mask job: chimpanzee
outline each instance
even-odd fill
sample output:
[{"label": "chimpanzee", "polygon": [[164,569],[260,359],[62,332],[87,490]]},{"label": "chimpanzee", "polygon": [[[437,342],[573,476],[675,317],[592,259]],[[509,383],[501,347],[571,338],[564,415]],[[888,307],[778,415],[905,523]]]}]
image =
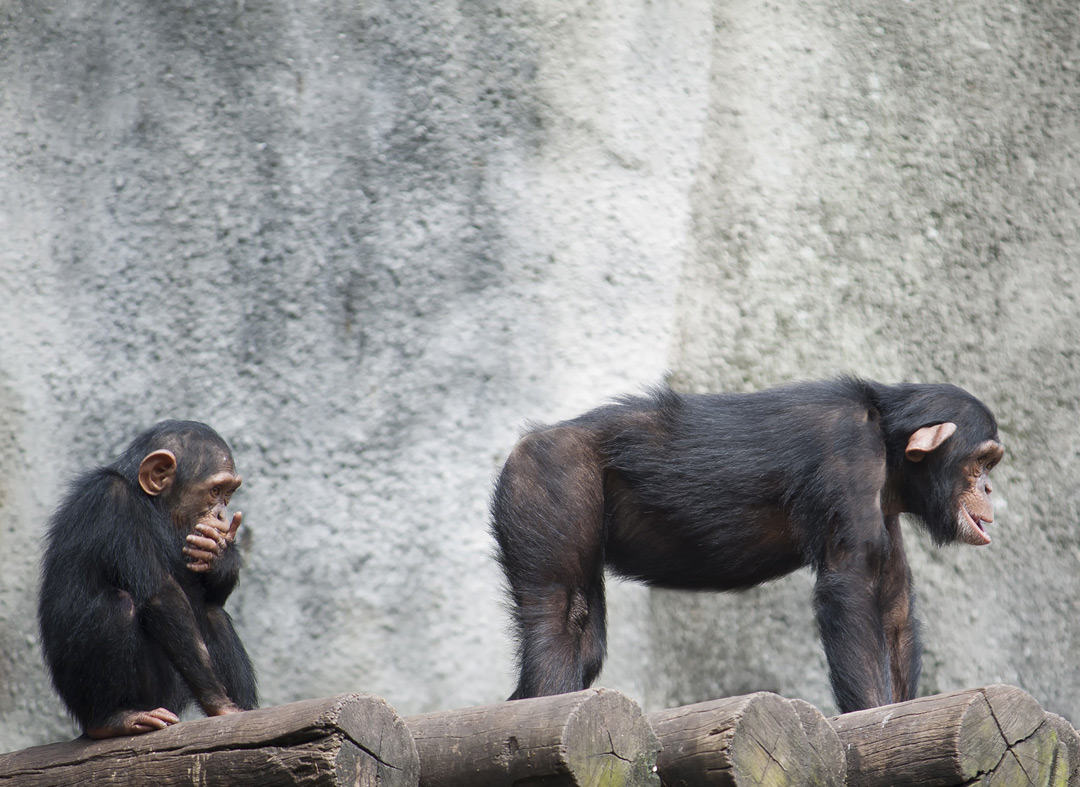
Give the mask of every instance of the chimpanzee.
[{"label": "chimpanzee", "polygon": [[87,736],[98,738],[144,733],[177,723],[179,713],[195,699],[207,715],[225,715],[258,706],[253,666],[223,606],[237,582],[241,559],[233,543],[242,518],[240,512],[225,520],[228,501],[241,483],[228,445],[211,427],[192,421],[163,421],[137,437],[113,464],[89,471],[77,479],[51,520],[44,553],[38,617],[44,654],[56,690]]},{"label": "chimpanzee", "polygon": [[837,706],[843,712],[914,698],[922,664],[910,574],[901,537],[899,513],[912,513],[937,543],[989,544],[986,525],[994,520],[989,472],[1004,454],[994,415],[976,398],[954,385],[889,384],[844,377],[746,394],[679,394],[663,386],[643,396],[629,396],[564,422],[525,433],[511,453],[496,484],[492,506],[492,528],[513,604],[519,643],[519,683],[511,699],[581,690],[596,678],[605,654],[604,570],[657,587],[709,590],[743,590],[808,565],[816,571],[814,604]]}]

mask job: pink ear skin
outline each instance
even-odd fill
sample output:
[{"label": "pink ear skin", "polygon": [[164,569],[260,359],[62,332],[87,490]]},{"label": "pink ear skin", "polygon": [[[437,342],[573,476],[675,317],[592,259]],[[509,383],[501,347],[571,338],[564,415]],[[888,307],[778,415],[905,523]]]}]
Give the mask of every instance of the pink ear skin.
[{"label": "pink ear skin", "polygon": [[906,458],[913,462],[919,462],[928,454],[940,447],[957,429],[956,423],[945,422],[939,424],[923,427],[915,431],[910,437],[905,452]]},{"label": "pink ear skin", "polygon": [[157,496],[168,489],[174,481],[177,463],[175,455],[170,451],[162,449],[148,454],[141,462],[138,475],[139,484],[145,493],[151,496]]}]

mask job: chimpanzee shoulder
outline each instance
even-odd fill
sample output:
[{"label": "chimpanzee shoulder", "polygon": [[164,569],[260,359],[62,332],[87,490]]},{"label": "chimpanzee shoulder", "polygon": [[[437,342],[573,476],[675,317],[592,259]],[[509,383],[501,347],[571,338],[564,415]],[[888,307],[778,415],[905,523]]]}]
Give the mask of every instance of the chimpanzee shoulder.
[{"label": "chimpanzee shoulder", "polygon": [[[51,520],[47,533],[42,582],[67,583],[66,574],[85,566],[85,582],[101,581],[125,588],[140,598],[150,597],[167,569],[169,549],[176,551],[182,546],[166,526],[146,527],[145,522],[162,520],[163,515],[146,496],[135,493],[130,482],[113,468],[105,467],[86,472],[76,480]],[[183,565],[178,556],[170,562]]]}]

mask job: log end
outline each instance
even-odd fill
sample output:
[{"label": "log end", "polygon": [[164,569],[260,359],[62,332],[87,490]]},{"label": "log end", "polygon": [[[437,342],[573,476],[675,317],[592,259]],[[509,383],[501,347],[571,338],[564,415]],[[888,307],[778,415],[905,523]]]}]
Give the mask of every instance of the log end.
[{"label": "log end", "polygon": [[352,694],[339,697],[335,705],[326,710],[320,722],[340,732],[344,739],[336,762],[342,784],[378,784],[387,787],[398,785],[413,787],[418,783],[420,768],[416,745],[406,724],[385,700],[374,695]]},{"label": "log end", "polygon": [[810,757],[807,783],[816,787],[843,787],[846,781],[846,759],[842,745],[837,734],[822,713],[815,707],[802,699],[790,699],[790,703],[797,713],[810,749]]},{"label": "log end", "polygon": [[1023,690],[1013,686],[995,684],[979,690],[984,701],[972,701],[963,717],[959,737],[960,759],[963,774],[967,779],[981,776],[986,784],[1048,784],[1057,759],[1058,735],[1047,722],[1045,713],[1037,701]]},{"label": "log end", "polygon": [[599,689],[576,708],[567,722],[564,740],[568,747],[566,759],[576,784],[618,787],[660,787],[660,780],[657,774],[657,757],[661,747],[659,739],[635,701],[625,695],[613,690]]},{"label": "log end", "polygon": [[1051,779],[1051,783],[1057,787],[1080,787],[1080,736],[1068,720],[1058,714],[1046,713],[1047,722],[1057,733],[1059,746],[1054,775]]}]

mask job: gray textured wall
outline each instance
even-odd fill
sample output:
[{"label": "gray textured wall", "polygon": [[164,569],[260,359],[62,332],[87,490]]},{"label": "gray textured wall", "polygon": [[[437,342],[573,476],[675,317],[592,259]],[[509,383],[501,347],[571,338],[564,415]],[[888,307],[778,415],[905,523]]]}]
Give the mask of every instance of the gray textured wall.
[{"label": "gray textured wall", "polygon": [[[1025,687],[1049,708],[1080,721],[1080,544],[1080,422],[1080,232],[1080,17],[1070,0],[928,2],[573,0],[450,3],[425,0],[51,3],[0,0],[0,750],[73,734],[42,670],[33,619],[41,530],[67,479],[81,467],[108,461],[136,432],[164,416],[205,419],[231,440],[246,484],[234,502],[245,514],[246,575],[229,605],[259,669],[266,704],[350,690],[377,692],[405,713],[498,700],[514,685],[500,586],[485,526],[492,478],[524,421],[563,418],[664,376],[685,390],[744,390],[847,371],[883,380],[955,381],[995,408],[1010,452],[995,476],[1005,506],[989,548],[937,550],[908,526],[926,641],[925,693],[1005,680]],[[775,689],[833,709],[807,599],[813,578],[802,573],[741,596],[681,595],[611,582],[611,657],[601,681],[656,707],[758,688]]]}]

